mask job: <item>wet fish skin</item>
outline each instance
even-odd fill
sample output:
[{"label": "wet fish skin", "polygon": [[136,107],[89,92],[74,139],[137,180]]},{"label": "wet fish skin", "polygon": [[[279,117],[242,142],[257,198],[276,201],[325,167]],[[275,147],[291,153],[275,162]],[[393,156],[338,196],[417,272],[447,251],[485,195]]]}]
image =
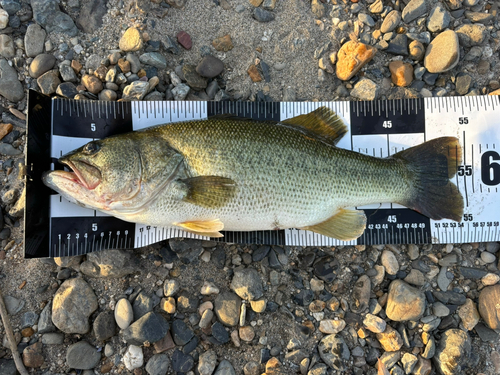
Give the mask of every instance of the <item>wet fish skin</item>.
[{"label": "wet fish skin", "polygon": [[[160,226],[177,226],[196,233],[217,236],[220,230],[246,231],[291,228],[303,228],[344,240],[353,239],[362,234],[367,222],[363,212],[344,208],[376,203],[400,203],[436,219],[447,218],[460,221],[463,209],[463,200],[455,185],[449,180],[456,172],[461,150],[455,137],[443,137],[406,150],[388,158],[376,158],[336,147],[336,143],[348,129],[332,111],[323,107],[311,113],[278,123],[254,121],[223,117],[165,125],[95,141],[61,158],[61,162],[69,165],[76,173],[55,171],[45,174],[44,182],[74,202],[106,212],[127,221]],[[93,187],[100,174],[100,183]]]}]

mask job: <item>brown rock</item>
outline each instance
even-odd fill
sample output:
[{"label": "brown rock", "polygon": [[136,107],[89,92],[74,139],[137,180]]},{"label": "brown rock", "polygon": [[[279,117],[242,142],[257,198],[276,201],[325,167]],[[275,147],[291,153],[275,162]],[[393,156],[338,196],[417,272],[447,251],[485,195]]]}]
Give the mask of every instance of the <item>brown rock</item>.
[{"label": "brown rock", "polygon": [[103,90],[103,85],[102,83],[97,77],[89,75],[84,75],[82,78],[82,82],[85,86],[88,91],[94,94],[98,94],[99,92]]},{"label": "brown rock", "polygon": [[169,350],[175,347],[176,346],[171,336],[170,331],[161,339],[162,340],[157,341],[153,344],[155,349],[155,353],[161,353],[165,351]]},{"label": "brown rock", "polygon": [[255,7],[259,7],[262,4],[263,0],[249,0],[250,4]]},{"label": "brown rock", "polygon": [[228,34],[224,36],[213,40],[212,44],[214,48],[218,51],[221,51],[226,52],[233,49],[233,44],[231,38],[229,34]]},{"label": "brown rock", "polygon": [[350,79],[365,65],[373,58],[376,53],[376,49],[374,47],[355,41],[349,41],[341,47],[338,53],[338,60],[336,66],[336,73],[338,78],[345,81]]},{"label": "brown rock", "polygon": [[256,66],[256,65],[253,64],[248,68],[247,72],[253,82],[258,82],[262,81],[263,78],[262,77]]},{"label": "brown rock", "polygon": [[0,140],[4,138],[7,135],[13,130],[13,125],[9,123],[0,123]]},{"label": "brown rock", "polygon": [[82,65],[79,61],[75,60],[72,60],[71,65],[72,69],[74,70],[76,74],[79,74],[83,66]]},{"label": "brown rock", "polygon": [[423,44],[417,40],[413,40],[409,45],[409,53],[411,58],[416,61],[420,61],[424,56],[425,52],[425,48]]},{"label": "brown rock", "polygon": [[500,89],[497,89],[497,90],[490,92],[489,95],[500,95]]},{"label": "brown rock", "polygon": [[37,368],[41,367],[44,362],[44,358],[42,352],[42,342],[38,342],[25,348],[23,352],[23,362],[26,367]]},{"label": "brown rock", "polygon": [[101,366],[100,372],[104,374],[107,373],[109,373],[113,367],[113,362],[111,361],[109,361],[105,363]]},{"label": "brown rock", "polygon": [[431,372],[432,368],[432,364],[430,360],[429,359],[425,359],[420,356],[419,356],[416,364],[413,370],[412,374],[419,375],[429,375]]},{"label": "brown rock", "polygon": [[125,74],[131,71],[131,67],[130,62],[124,59],[125,58],[120,58],[118,61],[118,65],[122,72]]},{"label": "brown rock", "polygon": [[388,324],[385,331],[381,333],[377,333],[376,336],[382,347],[385,351],[389,352],[398,351],[401,347],[403,345],[403,341],[398,331],[397,331],[390,326]]},{"label": "brown rock", "polygon": [[479,296],[479,300],[478,304],[479,312],[481,316],[489,328],[496,330],[500,329],[500,284],[491,286],[485,287],[481,292]]},{"label": "brown rock", "polygon": [[254,331],[253,327],[249,326],[239,327],[239,336],[241,339],[242,340],[246,342],[250,342],[254,339],[255,335],[255,331]]},{"label": "brown rock", "polygon": [[391,80],[395,85],[405,87],[410,85],[413,79],[413,68],[411,64],[405,63],[401,61],[394,61],[389,64],[389,68],[391,72]]},{"label": "brown rock", "polygon": [[167,0],[167,3],[173,7],[179,9],[184,7],[186,2],[186,0]]},{"label": "brown rock", "polygon": [[34,332],[33,328],[29,327],[26,328],[21,331],[21,335],[24,337],[31,337],[34,333]]},{"label": "brown rock", "polygon": [[192,47],[192,41],[190,36],[187,32],[183,31],[182,31],[178,33],[176,37],[179,44],[187,50],[190,50]]},{"label": "brown rock", "polygon": [[137,74],[139,77],[140,78],[147,76],[147,74],[145,70],[144,69],[140,69],[137,73]]},{"label": "brown rock", "polygon": [[102,65],[94,71],[94,75],[98,78],[103,82],[105,81],[107,71],[108,71],[107,67],[103,65]]}]

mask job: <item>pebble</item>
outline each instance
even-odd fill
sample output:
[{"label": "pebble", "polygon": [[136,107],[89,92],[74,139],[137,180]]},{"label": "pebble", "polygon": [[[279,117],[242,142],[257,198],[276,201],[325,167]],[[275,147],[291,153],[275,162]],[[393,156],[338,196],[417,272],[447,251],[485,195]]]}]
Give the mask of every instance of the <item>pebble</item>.
[{"label": "pebble", "polygon": [[407,56],[408,54],[408,49],[407,36],[403,34],[397,34],[389,43],[387,49],[386,47],[385,52],[391,53],[391,54]]},{"label": "pebble", "polygon": [[52,332],[53,333],[47,333],[43,334],[41,340],[42,344],[47,345],[58,345],[63,344],[64,340],[64,335],[65,334]]},{"label": "pebble", "polygon": [[379,86],[371,80],[367,78],[362,78],[355,84],[354,88],[350,93],[352,97],[362,100],[366,100],[370,101],[375,100],[378,98],[380,90]]},{"label": "pebble", "polygon": [[393,31],[399,24],[401,20],[401,14],[400,12],[396,10],[392,10],[385,18],[381,26],[380,31],[384,34]]},{"label": "pebble", "polygon": [[29,73],[31,77],[36,78],[40,77],[42,75],[47,72],[54,67],[56,60],[55,56],[51,54],[40,54],[35,57],[30,65],[29,69]]},{"label": "pebble", "polygon": [[417,61],[421,61],[425,54],[425,49],[424,45],[420,42],[416,40],[413,40],[409,45],[409,55],[413,60]]},{"label": "pebble", "polygon": [[182,346],[187,344],[194,336],[194,333],[188,327],[185,322],[179,319],[175,319],[171,326],[171,331],[172,337],[176,345]]},{"label": "pebble", "polygon": [[324,4],[319,0],[312,0],[311,3],[311,10],[317,19],[320,19],[324,17],[326,13],[326,8]]},{"label": "pebble", "polygon": [[40,25],[33,23],[28,26],[24,39],[24,46],[27,57],[35,57],[43,53],[44,47],[44,42],[46,37],[46,33],[44,29],[40,27]]},{"label": "pebble", "polygon": [[183,31],[180,31],[176,36],[178,42],[181,46],[187,50],[190,50],[192,47],[192,40],[190,36],[187,32]]},{"label": "pebble", "polygon": [[106,101],[115,101],[117,98],[117,93],[113,90],[109,89],[105,89],[98,93],[99,100]]},{"label": "pebble", "polygon": [[94,368],[99,362],[101,358],[101,353],[96,348],[85,341],[80,341],[76,343],[69,346],[67,350],[66,357],[66,363],[68,367],[73,368],[79,370],[85,370]]},{"label": "pebble", "polygon": [[447,267],[441,267],[437,279],[437,283],[439,287],[442,291],[446,291],[451,283],[452,279],[449,278],[448,275]]},{"label": "pebble", "polygon": [[10,36],[5,34],[1,34],[0,37],[0,56],[2,56],[7,59],[9,59],[15,56],[15,49],[13,40]]},{"label": "pebble", "polygon": [[95,320],[93,326],[94,334],[96,339],[100,341],[104,341],[109,339],[115,335],[116,327],[114,316],[114,312],[110,310],[104,311],[99,314]]},{"label": "pebble", "polygon": [[336,334],[342,331],[346,326],[346,322],[343,320],[324,319],[326,320],[320,320],[319,331],[326,334]]},{"label": "pebble", "polygon": [[0,9],[0,30],[2,30],[6,28],[9,22],[9,15],[7,11],[3,9]]},{"label": "pebble", "polygon": [[435,7],[431,11],[427,20],[427,27],[429,31],[434,32],[439,32],[447,28],[450,22],[451,18],[450,14],[442,3],[437,3]]},{"label": "pebble", "polygon": [[459,51],[459,40],[457,34],[452,30],[446,30],[435,37],[427,48],[424,63],[425,68],[431,73],[440,73],[448,71],[454,68],[458,63],[460,54]]},{"label": "pebble", "polygon": [[256,65],[253,64],[248,67],[247,72],[249,76],[253,82],[258,82],[262,81],[263,77],[261,75]]},{"label": "pebble", "polygon": [[212,41],[212,45],[217,51],[226,52],[231,51],[234,47],[231,37],[229,34],[227,34],[223,36]]},{"label": "pebble", "polygon": [[249,326],[244,326],[239,328],[239,335],[240,339],[246,342],[251,342],[255,337],[255,331],[253,327]]},{"label": "pebble", "polygon": [[165,354],[154,354],[148,361],[145,368],[147,373],[150,375],[166,375],[170,367],[170,361],[169,357]]},{"label": "pebble", "polygon": [[231,289],[239,296],[243,299],[250,300],[256,300],[260,298],[263,294],[263,290],[262,283],[259,273],[253,268],[246,268],[244,269],[236,270],[233,277],[231,284]]},{"label": "pebble", "polygon": [[143,366],[144,360],[142,348],[138,346],[134,345],[129,345],[124,355],[123,356],[123,362],[126,368],[131,371],[139,368]]},{"label": "pebble", "polygon": [[52,321],[57,328],[67,334],[75,333],[84,334],[90,330],[90,326],[88,320],[90,316],[98,307],[97,299],[91,287],[81,278],[73,278],[63,282],[55,294],[52,305]]},{"label": "pebble", "polygon": [[373,58],[376,53],[376,49],[363,43],[353,41],[349,41],[342,46],[337,54],[338,60],[336,66],[336,74],[339,79],[345,81],[350,79],[364,66]]},{"label": "pebble", "polygon": [[40,90],[43,94],[50,95],[56,92],[61,82],[59,78],[59,74],[58,70],[51,70],[38,77],[37,81],[38,87],[39,85]]},{"label": "pebble", "polygon": [[182,373],[186,373],[191,370],[194,366],[194,360],[192,356],[185,354],[177,349],[173,352],[171,360],[172,360],[172,366],[173,370]]},{"label": "pebble", "polygon": [[[457,93],[461,95],[464,95],[468,93],[472,84],[472,78],[469,74],[463,73],[459,73],[456,77],[456,79],[455,84]],[[492,255],[492,254],[485,252],[486,253]],[[492,262],[487,262],[490,263]]]},{"label": "pebble", "polygon": [[397,351],[401,348],[403,344],[403,340],[401,336],[398,331],[391,327],[392,326],[387,325],[385,331],[380,333],[376,334],[377,339],[382,347],[386,352],[392,352]]},{"label": "pebble", "polygon": [[402,17],[405,23],[409,23],[414,20],[423,15],[427,12],[427,8],[428,6],[426,0],[411,0],[404,8],[402,13]]},{"label": "pebble", "polygon": [[169,324],[161,315],[150,311],[123,331],[123,337],[126,342],[133,345],[143,345],[144,342],[154,343],[164,338],[169,330]]},{"label": "pebble", "polygon": [[[187,83],[193,90],[198,91],[204,90],[207,86],[207,82],[206,78],[200,76],[196,71],[196,66],[192,65],[184,65],[182,68],[182,72]],[[201,250],[197,257],[201,254]]]},{"label": "pebble", "polygon": [[139,61],[144,64],[153,66],[159,69],[164,69],[167,67],[167,63],[166,59],[161,53],[155,52],[148,52],[143,54],[139,57]]},{"label": "pebble", "polygon": [[200,354],[198,366],[197,368],[200,375],[212,375],[214,371],[217,364],[217,355],[214,350],[209,350],[205,352],[201,354]]},{"label": "pebble", "polygon": [[479,24],[464,24],[454,29],[460,41],[460,45],[467,47],[478,46],[482,44],[486,40],[488,36],[488,32],[487,28],[483,25]]},{"label": "pebble", "polygon": [[57,2],[42,0],[32,0],[31,5],[33,12],[33,19],[45,29],[49,33],[61,33],[66,34],[71,37],[78,35],[78,29],[69,15],[59,10],[59,5]]},{"label": "pebble", "polygon": [[467,298],[466,303],[459,307],[458,314],[462,321],[463,326],[469,331],[470,331],[476,326],[479,321],[480,316],[477,310],[476,305],[471,299]]},{"label": "pebble", "polygon": [[393,280],[389,286],[386,310],[387,317],[392,320],[397,321],[418,320],[423,315],[425,308],[425,297],[423,292],[418,289],[412,287],[403,281],[399,280]]},{"label": "pebble", "polygon": [[262,8],[255,8],[252,15],[255,20],[265,23],[265,22],[269,22],[274,21],[275,17],[274,13],[269,11]]},{"label": "pebble", "polygon": [[84,75],[82,78],[82,82],[85,87],[90,93],[97,94],[103,89],[103,85],[101,81],[96,77],[92,75]]},{"label": "pebble", "polygon": [[[481,260],[487,264],[493,263],[497,260],[496,259],[495,255],[489,252],[485,251],[481,252]],[[471,78],[473,77],[468,76]],[[472,79],[469,80],[472,81]],[[469,84],[470,86],[470,83]]]},{"label": "pebble", "polygon": [[40,316],[38,322],[38,333],[41,334],[55,331],[56,329],[52,322],[52,309],[51,304],[47,304],[44,308],[40,314]]},{"label": "pebble", "polygon": [[481,278],[481,283],[482,281],[483,285],[488,286],[497,284],[500,280],[500,276],[496,274],[492,273],[489,273],[487,274]]},{"label": "pebble", "polygon": [[499,312],[500,298],[500,285],[498,284],[492,286],[488,286],[482,289],[479,295],[478,308],[481,317],[489,328],[496,330],[500,329],[500,316]]},{"label": "pebble", "polygon": [[0,75],[2,78],[0,81],[0,94],[8,100],[13,102],[17,102],[21,100],[24,96],[24,88],[20,81],[18,80],[18,76],[16,70],[8,64],[6,60],[0,58]]},{"label": "pebble", "polygon": [[433,360],[435,365],[440,373],[447,375],[458,374],[465,370],[469,364],[469,357],[471,350],[471,341],[469,335],[464,331],[457,329],[449,329],[443,333],[437,347]]},{"label": "pebble", "polygon": [[[393,252],[389,250],[383,250],[381,257],[381,262],[384,267],[386,272],[390,275],[396,275],[399,270],[399,265],[397,260]],[[389,68],[394,77],[395,73],[396,75],[396,70],[401,67],[403,63],[399,61],[395,62],[391,62],[389,65]],[[393,82],[396,83],[394,80],[393,78]]]},{"label": "pebble", "polygon": [[125,32],[121,38],[119,42],[119,46],[120,50],[125,51],[123,52],[137,51],[141,49],[143,45],[143,41],[140,33],[135,27],[129,27]]},{"label": "pebble", "polygon": [[406,374],[410,374],[412,373],[415,366],[417,364],[418,358],[414,355],[410,353],[404,353],[401,359],[401,362],[403,366],[404,370]]},{"label": "pebble", "polygon": [[217,322],[215,322],[212,326],[212,334],[213,336],[219,343],[224,344],[228,342],[229,342],[229,334],[228,332],[221,323]]},{"label": "pebble", "polygon": [[219,364],[215,372],[214,371],[214,375],[236,375],[235,371],[231,363],[228,361],[224,359]]},{"label": "pebble", "polygon": [[363,324],[366,328],[372,332],[377,333],[381,333],[385,331],[387,325],[385,321],[381,318],[375,315],[370,314],[366,314],[366,315],[363,321]]},{"label": "pebble", "polygon": [[122,297],[116,304],[114,312],[114,315],[116,323],[121,329],[125,329],[129,327],[134,318],[134,315],[132,306],[128,299]]},{"label": "pebble", "polygon": [[22,359],[25,366],[31,368],[37,368],[41,367],[44,363],[44,359],[42,347],[42,342],[38,342],[26,347],[23,351],[22,355]]},{"label": "pebble", "polygon": [[175,100],[178,101],[184,100],[187,96],[190,90],[189,86],[185,84],[181,83],[180,82],[173,90],[172,88],[172,93],[174,97]]},{"label": "pebble", "polygon": [[208,55],[203,58],[197,66],[196,71],[200,76],[208,78],[213,78],[219,75],[224,69],[224,63],[219,59],[211,55]]},{"label": "pebble", "polygon": [[331,369],[343,372],[346,368],[347,363],[350,358],[350,353],[349,349],[347,345],[342,337],[335,334],[330,335],[326,336],[319,342],[318,349],[320,356],[323,360]]},{"label": "pebble", "polygon": [[235,294],[231,292],[226,292],[218,295],[214,302],[214,311],[221,323],[225,325],[230,327],[238,325],[241,303],[241,299]]},{"label": "pebble", "polygon": [[358,16],[358,20],[364,24],[370,27],[376,26],[375,25],[376,23],[373,18],[369,15],[365,13],[359,13]]}]

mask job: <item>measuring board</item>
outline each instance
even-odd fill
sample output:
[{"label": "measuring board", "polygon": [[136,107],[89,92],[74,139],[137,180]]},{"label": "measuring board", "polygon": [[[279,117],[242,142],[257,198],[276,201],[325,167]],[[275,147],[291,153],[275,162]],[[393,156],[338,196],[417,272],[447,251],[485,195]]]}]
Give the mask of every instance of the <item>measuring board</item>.
[{"label": "measuring board", "polygon": [[322,246],[425,243],[459,243],[500,241],[500,206],[498,190],[500,182],[500,104],[498,96],[431,98],[367,102],[189,102],[161,101],[115,102],[79,101],[57,98],[52,99],[34,91],[29,92],[27,161],[27,191],[25,217],[25,257],[66,256],[113,248],[138,248],[173,237],[206,238],[174,228],[162,228],[124,222],[101,212],[74,205],[43,185],[40,177],[44,171],[64,168],[56,159],[66,153],[96,139],[166,123],[206,118],[220,114],[231,114],[241,117],[265,120],[280,121],[310,112],[321,106],[327,106],[336,112],[348,126],[349,130],[336,146],[379,157],[386,157],[404,149],[441,136],[457,136],[463,148],[463,159],[453,180],[464,197],[464,217],[460,223],[449,220],[435,221],[397,204],[376,204],[356,208],[365,210],[368,224],[363,235],[356,240],[345,242],[319,235],[309,231],[293,229],[273,231],[239,232],[223,232],[224,238],[215,240],[236,243],[249,243],[297,246]]}]

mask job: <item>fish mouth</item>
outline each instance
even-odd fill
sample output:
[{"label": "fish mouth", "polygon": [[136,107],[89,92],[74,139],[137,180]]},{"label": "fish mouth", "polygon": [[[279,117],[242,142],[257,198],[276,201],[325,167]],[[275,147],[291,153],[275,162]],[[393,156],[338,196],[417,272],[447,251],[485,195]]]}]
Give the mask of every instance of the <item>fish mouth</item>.
[{"label": "fish mouth", "polygon": [[61,171],[58,175],[69,180],[89,190],[95,189],[101,182],[102,177],[99,169],[85,162],[81,161],[77,161],[61,160],[61,162],[67,165],[73,171]]}]

